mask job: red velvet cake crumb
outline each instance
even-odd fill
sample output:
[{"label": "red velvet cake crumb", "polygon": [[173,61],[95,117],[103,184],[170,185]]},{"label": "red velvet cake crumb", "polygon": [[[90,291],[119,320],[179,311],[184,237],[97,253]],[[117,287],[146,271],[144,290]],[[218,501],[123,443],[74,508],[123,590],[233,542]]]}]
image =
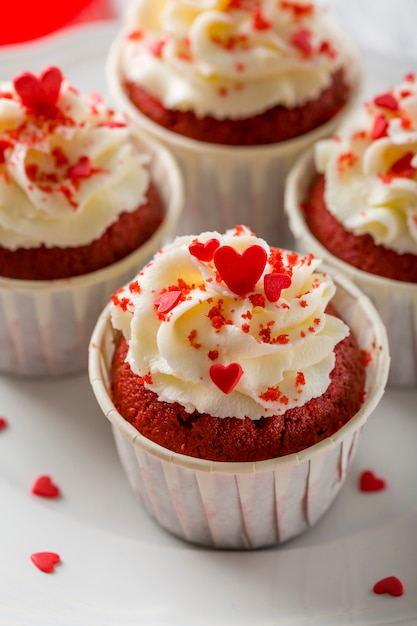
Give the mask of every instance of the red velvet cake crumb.
[{"label": "red velvet cake crumb", "polygon": [[335,347],[336,364],[331,374],[331,383],[323,396],[310,400],[306,405],[288,410],[285,414],[272,416],[253,420],[248,417],[241,419],[233,417],[221,418],[195,412],[188,414],[180,404],[160,401],[154,392],[145,388],[126,362],[127,344],[122,335],[117,343],[111,367],[111,393],[113,401],[120,414],[144,436],[167,449],[190,456],[215,461],[258,461],[282,456],[302,450],[332,435],[358,411],[362,403],[365,374],[363,354],[351,333]]},{"label": "red velvet cake crumb", "polygon": [[51,247],[41,246],[37,248],[22,248],[12,251],[0,246],[0,276],[16,279],[31,280],[53,280],[73,277],[89,273],[111,265],[133,252],[149,239],[163,221],[164,215],[163,203],[155,184],[151,183],[148,189],[146,200],[140,207],[131,213],[125,212],[120,215],[118,221],[111,225],[100,238],[87,245],[68,248]]},{"label": "red velvet cake crumb", "polygon": [[316,179],[313,184],[309,200],[304,207],[304,214],[306,222],[311,232],[318,241],[336,257],[357,268],[369,273],[394,280],[417,283],[417,256],[410,253],[400,254],[381,245],[376,245],[372,237],[367,234],[358,236],[345,230],[343,225],[339,223],[327,209],[324,198],[325,182],[324,178],[321,174]]},{"label": "red velvet cake crumb", "polygon": [[124,88],[129,98],[137,108],[147,117],[168,130],[199,141],[219,144],[244,146],[270,144],[289,140],[317,128],[335,116],[347,102],[350,92],[346,79],[345,70],[341,69],[334,73],[330,86],[324,90],[317,99],[308,101],[302,105],[291,109],[280,105],[274,107],[261,114],[243,119],[234,119],[218,120],[212,116],[198,117],[191,111],[167,110],[160,101],[149,94],[140,86],[132,82],[124,82]]}]

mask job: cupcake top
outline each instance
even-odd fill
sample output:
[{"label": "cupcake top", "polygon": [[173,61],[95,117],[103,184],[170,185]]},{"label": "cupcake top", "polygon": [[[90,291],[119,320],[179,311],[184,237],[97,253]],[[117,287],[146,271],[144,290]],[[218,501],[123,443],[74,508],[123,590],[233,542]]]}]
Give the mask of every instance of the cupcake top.
[{"label": "cupcake top", "polygon": [[376,244],[398,253],[417,254],[417,84],[414,74],[409,74],[396,86],[368,101],[341,127],[333,139],[320,141],[315,147],[315,161],[317,170],[325,176],[325,201],[328,210],[346,230],[357,235],[370,235]]},{"label": "cupcake top", "polygon": [[311,255],[301,256],[296,253],[270,247],[246,227],[239,226],[223,234],[207,231],[198,237],[188,236],[179,237],[156,254],[154,258],[132,282],[112,296],[111,316],[114,327],[122,331],[128,342],[127,362],[145,387],[155,392],[160,400],[179,403],[190,413],[195,410],[215,416],[259,419],[264,416],[282,414],[292,407],[300,406],[324,393],[330,382],[330,374],[335,364],[334,347],[349,334],[349,329],[341,319],[325,312],[335,292],[335,286],[329,275],[315,271],[320,262]]},{"label": "cupcake top", "polygon": [[191,0],[159,0],[154,2],[136,0],[127,16],[127,32],[123,43],[121,66],[125,79],[138,84],[164,104],[165,108],[193,112],[200,117],[210,115],[218,119],[239,119],[259,114],[277,105],[295,107],[317,97],[331,82],[332,75],[346,63],[337,31],[327,20],[322,10],[306,0]]},{"label": "cupcake top", "polygon": [[0,84],[0,246],[11,250],[44,246],[70,247],[86,245],[99,238],[121,213],[134,211],[143,203],[149,184],[148,157],[138,151],[131,139],[125,119],[106,106],[99,95],[83,96],[64,78],[58,67],[48,67],[38,76],[24,72],[15,77],[12,82]]}]

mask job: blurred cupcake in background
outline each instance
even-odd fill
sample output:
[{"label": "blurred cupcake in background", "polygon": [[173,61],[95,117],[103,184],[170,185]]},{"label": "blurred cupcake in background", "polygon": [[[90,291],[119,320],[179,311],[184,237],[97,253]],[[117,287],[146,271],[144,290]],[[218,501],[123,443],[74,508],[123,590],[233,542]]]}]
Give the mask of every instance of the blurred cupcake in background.
[{"label": "blurred cupcake in background", "polygon": [[414,74],[408,74],[399,84],[365,102],[346,122],[332,139],[318,142],[313,152],[301,158],[289,176],[286,195],[286,206],[292,231],[300,249],[311,251],[345,274],[370,296],[376,305],[387,328],[392,359],[389,382],[394,385],[413,386],[417,384],[417,202],[417,83]]},{"label": "blurred cupcake in background", "polygon": [[25,71],[0,86],[0,339],[1,344],[0,371],[30,375],[59,374],[77,371],[86,367],[88,340],[97,317],[115,286],[128,278],[149,258],[172,229],[181,209],[182,197],[181,177],[173,158],[162,148],[132,136],[125,118],[106,106],[99,95],[84,96],[65,80],[59,67],[48,67],[38,76]]},{"label": "blurred cupcake in background", "polygon": [[389,358],[385,330],[370,300],[342,276],[331,276],[315,257],[272,247],[242,225],[223,234],[212,232],[179,237],[160,250],[136,278],[116,292],[97,323],[90,346],[89,375],[99,405],[112,424],[118,450],[132,488],[143,505],[162,527],[189,541],[219,548],[255,548],[280,543],[312,527],[330,506],[346,478],[362,428],[380,400],[387,380]]},{"label": "blurred cupcake in background", "polygon": [[276,1],[218,0],[188,2],[168,0],[153,3],[135,0],[126,15],[125,26],[113,44],[108,61],[108,77],[110,88],[119,106],[128,113],[137,128],[148,133],[170,148],[177,157],[185,175],[187,207],[177,229],[180,234],[212,229],[223,230],[239,222],[251,223],[257,234],[283,246],[290,235],[282,208],[283,181],[293,160],[318,138],[330,135],[357,97],[361,81],[361,66],[352,44],[327,18],[324,11],[311,2]]}]

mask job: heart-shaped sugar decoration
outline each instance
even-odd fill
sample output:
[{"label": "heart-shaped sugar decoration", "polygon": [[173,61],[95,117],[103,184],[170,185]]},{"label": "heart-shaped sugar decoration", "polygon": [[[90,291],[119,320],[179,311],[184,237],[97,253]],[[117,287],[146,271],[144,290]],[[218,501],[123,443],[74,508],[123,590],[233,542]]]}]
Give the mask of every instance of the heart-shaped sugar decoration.
[{"label": "heart-shaped sugar decoration", "polygon": [[215,251],[220,245],[220,240],[213,238],[205,242],[192,242],[189,246],[189,253],[199,260],[203,262],[208,262],[212,260]]},{"label": "heart-shaped sugar decoration", "polygon": [[374,98],[374,103],[378,106],[389,110],[396,111],[399,109],[398,101],[396,99],[391,93],[387,92],[379,95]]},{"label": "heart-shaped sugar decoration", "polygon": [[364,470],[360,476],[359,485],[360,491],[365,492],[373,492],[383,490],[387,487],[385,480],[377,476],[370,470]]},{"label": "heart-shaped sugar decoration", "polygon": [[181,297],[181,291],[174,290],[168,291],[161,294],[154,300],[154,304],[160,314],[165,314],[172,310],[176,306],[179,301]]},{"label": "heart-shaped sugar decoration", "polygon": [[371,139],[376,140],[386,136],[388,127],[388,122],[384,115],[378,115],[375,119],[374,125],[371,132]]},{"label": "heart-shaped sugar decoration", "polygon": [[38,77],[29,72],[23,72],[17,75],[13,81],[14,87],[21,100],[23,105],[36,113],[45,114],[51,111],[56,106],[59,96],[61,85],[63,79],[62,74],[59,68],[51,66],[42,71]]},{"label": "heart-shaped sugar decoration", "polygon": [[82,178],[87,178],[91,175],[92,169],[91,162],[88,156],[81,156],[77,162],[68,169],[68,177],[72,180],[76,180]]},{"label": "heart-shaped sugar decoration", "polygon": [[404,591],[404,587],[402,582],[395,576],[389,576],[379,581],[374,585],[373,589],[374,593],[379,594],[384,594],[386,593],[393,596],[399,596],[403,595]]},{"label": "heart-shaped sugar decoration", "polygon": [[38,477],[32,486],[31,490],[33,494],[49,498],[55,498],[60,496],[60,490],[58,486],[54,484],[49,475],[43,475]]},{"label": "heart-shaped sugar decoration", "polygon": [[273,273],[264,275],[264,289],[266,298],[271,302],[275,302],[279,300],[282,290],[288,288],[291,284],[291,278],[288,274],[278,273]]},{"label": "heart-shaped sugar decoration", "polygon": [[227,394],[231,393],[239,381],[243,373],[243,369],[239,363],[234,362],[225,366],[221,364],[213,364],[210,368],[210,377],[213,382],[223,393]]},{"label": "heart-shaped sugar decoration", "polygon": [[214,263],[222,279],[231,290],[238,295],[243,296],[253,291],[264,270],[267,260],[267,254],[264,248],[258,245],[254,245],[250,246],[240,253],[234,248],[226,245],[218,247],[214,254]]},{"label": "heart-shaped sugar decoration", "polygon": [[52,552],[39,552],[31,554],[30,558],[37,568],[46,573],[50,573],[54,570],[54,566],[60,562],[60,558],[59,554]]}]

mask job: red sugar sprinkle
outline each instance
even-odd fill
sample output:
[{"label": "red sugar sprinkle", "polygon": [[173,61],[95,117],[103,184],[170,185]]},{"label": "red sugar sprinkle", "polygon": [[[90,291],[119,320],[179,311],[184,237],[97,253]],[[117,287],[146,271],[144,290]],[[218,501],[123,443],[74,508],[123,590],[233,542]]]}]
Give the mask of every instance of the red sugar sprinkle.
[{"label": "red sugar sprinkle", "polygon": [[399,104],[395,97],[391,93],[387,92],[375,97],[373,101],[375,105],[393,111],[397,111],[399,108]]},{"label": "red sugar sprinkle", "polygon": [[8,423],[5,417],[0,417],[0,430],[2,430],[7,427]]},{"label": "red sugar sprinkle", "polygon": [[271,22],[265,19],[263,15],[262,14],[261,7],[257,6],[254,11],[253,18],[253,28],[256,30],[267,30],[271,28]]},{"label": "red sugar sprinkle", "polygon": [[160,58],[162,55],[163,49],[165,45],[166,41],[164,39],[160,39],[150,43],[149,48],[152,54],[156,57]]},{"label": "red sugar sprinkle", "polygon": [[282,9],[290,10],[297,17],[314,14],[314,4],[310,3],[303,4],[286,0],[282,0],[280,3]]},{"label": "red sugar sprinkle", "polygon": [[413,176],[417,169],[410,163],[414,157],[414,153],[409,152],[396,161],[392,164],[388,173],[395,176],[407,178]]},{"label": "red sugar sprinkle", "polygon": [[10,147],[12,147],[12,143],[6,140],[0,140],[0,164],[4,163],[5,161],[5,150]]},{"label": "red sugar sprinkle", "polygon": [[91,162],[88,156],[81,156],[77,162],[69,168],[67,173],[69,178],[73,181],[83,178],[88,178],[92,173],[92,169]]},{"label": "red sugar sprinkle", "polygon": [[50,573],[54,571],[54,566],[61,561],[59,554],[52,552],[38,552],[30,555],[31,560],[37,568],[46,573]]},{"label": "red sugar sprinkle", "polygon": [[218,350],[210,350],[208,353],[208,358],[213,361],[217,360],[219,358],[219,354]]},{"label": "red sugar sprinkle", "polygon": [[231,393],[238,383],[243,373],[243,369],[239,363],[234,362],[225,366],[221,364],[215,364],[211,365],[209,371],[210,377],[213,382],[223,393],[227,394]]},{"label": "red sugar sprinkle", "polygon": [[368,470],[364,470],[361,474],[359,478],[359,490],[362,492],[374,492],[383,490],[388,486],[385,480],[375,475],[374,471]]},{"label": "red sugar sprinkle", "polygon": [[384,116],[381,114],[376,117],[371,133],[371,139],[376,140],[386,136],[388,127],[388,122]]},{"label": "red sugar sprinkle", "polygon": [[374,585],[373,590],[374,594],[388,594],[395,597],[403,595],[404,591],[404,587],[402,581],[395,576],[390,576],[380,580]]},{"label": "red sugar sprinkle", "polygon": [[31,492],[35,495],[48,498],[58,498],[61,494],[60,490],[58,486],[54,484],[50,476],[46,475],[43,475],[38,477],[32,485]]},{"label": "red sugar sprinkle", "polygon": [[311,38],[312,34],[310,30],[306,28],[301,28],[292,35],[291,42],[292,44],[301,51],[307,54],[311,54],[313,47],[311,42]]}]

